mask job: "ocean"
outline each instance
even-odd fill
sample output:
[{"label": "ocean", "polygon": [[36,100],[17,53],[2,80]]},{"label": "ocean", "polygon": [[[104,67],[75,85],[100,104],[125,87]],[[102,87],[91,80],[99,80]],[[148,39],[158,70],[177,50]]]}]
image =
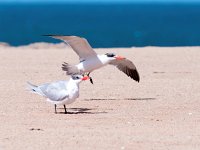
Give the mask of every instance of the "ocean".
[{"label": "ocean", "polygon": [[51,42],[56,43],[61,41],[42,36],[46,34],[75,35],[87,38],[91,45],[96,48],[101,47],[129,47],[136,46],[134,47],[153,46],[200,46],[200,4],[196,3],[147,3],[107,4],[99,3],[101,4],[92,3],[82,4],[62,3],[0,3],[0,41],[9,43],[11,45],[16,46],[29,44],[35,42]]}]

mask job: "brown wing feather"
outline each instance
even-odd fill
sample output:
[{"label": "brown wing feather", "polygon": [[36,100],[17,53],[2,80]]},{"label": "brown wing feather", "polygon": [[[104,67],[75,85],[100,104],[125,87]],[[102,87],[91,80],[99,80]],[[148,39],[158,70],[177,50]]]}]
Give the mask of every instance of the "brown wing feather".
[{"label": "brown wing feather", "polygon": [[111,61],[111,63],[109,64],[116,66],[119,70],[123,72],[128,76],[132,78],[134,80],[138,82],[140,81],[140,77],[138,72],[135,66],[131,61],[127,59],[122,59],[124,60],[115,60]]}]

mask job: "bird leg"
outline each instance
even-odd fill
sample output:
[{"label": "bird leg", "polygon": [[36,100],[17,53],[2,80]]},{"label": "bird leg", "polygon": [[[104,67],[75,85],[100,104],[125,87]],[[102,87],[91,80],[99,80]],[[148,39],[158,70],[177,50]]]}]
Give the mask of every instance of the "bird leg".
[{"label": "bird leg", "polygon": [[67,114],[66,106],[64,105],[63,105],[65,110],[65,114]]},{"label": "bird leg", "polygon": [[55,105],[55,114],[57,114],[57,108],[56,110],[57,105],[55,103],[54,107]]},{"label": "bird leg", "polygon": [[90,81],[93,85],[93,82],[92,77],[89,76],[91,72],[90,71],[87,75],[90,79]]}]

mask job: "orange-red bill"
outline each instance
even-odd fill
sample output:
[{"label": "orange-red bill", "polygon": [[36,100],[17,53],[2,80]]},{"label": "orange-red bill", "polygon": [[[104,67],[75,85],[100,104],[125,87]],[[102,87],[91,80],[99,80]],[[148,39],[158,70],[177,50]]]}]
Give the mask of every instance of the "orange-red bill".
[{"label": "orange-red bill", "polygon": [[81,79],[84,80],[88,80],[90,78],[87,76],[85,76]]},{"label": "orange-red bill", "polygon": [[116,56],[114,57],[118,60],[122,60],[126,58],[121,56],[120,56]]}]

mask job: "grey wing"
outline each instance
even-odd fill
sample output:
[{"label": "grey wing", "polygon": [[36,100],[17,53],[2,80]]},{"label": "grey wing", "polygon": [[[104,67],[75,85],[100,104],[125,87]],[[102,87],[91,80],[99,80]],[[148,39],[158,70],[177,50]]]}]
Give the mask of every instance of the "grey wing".
[{"label": "grey wing", "polygon": [[92,48],[86,39],[84,38],[79,37],[75,36],[68,36],[52,35],[46,35],[49,36],[53,38],[58,39],[59,39],[63,41],[69,45],[76,53],[79,57],[80,61],[81,61],[87,58],[92,56],[96,56],[97,55],[95,51]]},{"label": "grey wing", "polygon": [[71,65],[65,62],[62,64],[62,70],[67,72],[65,73],[68,75],[81,74],[83,74],[83,72],[80,72],[82,71],[78,69],[77,66]]},{"label": "grey wing", "polygon": [[55,82],[46,84],[39,86],[39,87],[46,97],[54,101],[60,101],[68,97],[69,96],[67,92],[66,94],[66,85],[65,87],[66,81],[57,81],[59,82]]},{"label": "grey wing", "polygon": [[116,66],[119,70],[123,72],[128,76],[132,78],[134,80],[138,82],[140,81],[140,77],[138,72],[135,66],[131,61],[127,59],[122,59],[124,60],[114,60],[110,62],[110,64]]}]

